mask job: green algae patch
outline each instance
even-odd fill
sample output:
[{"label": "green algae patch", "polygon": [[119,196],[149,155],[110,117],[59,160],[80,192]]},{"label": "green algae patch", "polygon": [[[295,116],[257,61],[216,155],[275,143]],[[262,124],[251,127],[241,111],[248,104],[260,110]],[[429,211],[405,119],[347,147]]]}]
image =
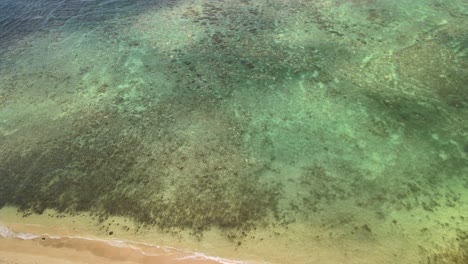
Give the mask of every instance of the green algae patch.
[{"label": "green algae patch", "polygon": [[[135,128],[135,120],[114,113],[94,112],[87,116],[82,112],[77,113],[77,121],[73,123],[73,133],[43,144],[19,156],[11,155],[2,160],[3,170],[1,200],[4,204],[14,204],[23,210],[41,213],[47,208],[53,208],[60,212],[75,213],[90,211],[102,217],[113,215],[127,216],[143,224],[156,225],[162,228],[190,228],[202,230],[212,227],[246,228],[255,221],[260,220],[276,208],[279,190],[275,185],[261,183],[259,179],[262,165],[249,162],[239,143],[237,124],[224,121],[222,116],[210,109],[208,114],[194,108],[187,116],[176,119],[164,117],[164,107],[154,108],[152,121],[165,125],[154,131],[154,127],[143,123],[147,128]],[[198,115],[210,116],[209,120],[203,120],[203,124],[192,123]],[[123,129],[131,126],[138,132]],[[171,100],[170,105],[183,104]],[[223,148],[216,147],[222,142]],[[212,134],[206,134],[213,128]]]}]

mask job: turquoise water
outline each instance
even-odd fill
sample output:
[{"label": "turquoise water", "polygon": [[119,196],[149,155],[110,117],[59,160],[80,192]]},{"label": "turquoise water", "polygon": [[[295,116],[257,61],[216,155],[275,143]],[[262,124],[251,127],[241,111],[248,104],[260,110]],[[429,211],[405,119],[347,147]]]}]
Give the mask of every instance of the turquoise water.
[{"label": "turquoise water", "polygon": [[[47,208],[68,214],[93,213],[102,221],[111,216],[127,216],[142,226],[175,233],[187,232],[203,241],[205,232],[219,229],[235,248],[249,242],[268,240],[294,245],[291,257],[299,256],[297,263],[325,263],[304,260],[317,254],[306,245],[328,248],[330,244],[345,244],[337,252],[349,255],[349,263],[364,263],[378,255],[384,263],[466,263],[468,255],[468,2],[464,0],[443,1],[307,0],[157,1],[26,1],[0,0],[0,206],[17,206],[25,215],[41,213]],[[250,234],[273,228],[271,235],[261,239]],[[269,261],[269,256],[258,253],[255,258]],[[378,253],[371,248],[380,244]],[[302,240],[304,247],[295,245]]]}]

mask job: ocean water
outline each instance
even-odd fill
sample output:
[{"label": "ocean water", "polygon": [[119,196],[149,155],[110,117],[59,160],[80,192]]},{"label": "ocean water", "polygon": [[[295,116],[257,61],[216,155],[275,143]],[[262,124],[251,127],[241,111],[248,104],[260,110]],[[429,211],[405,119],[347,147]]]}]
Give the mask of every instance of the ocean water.
[{"label": "ocean water", "polygon": [[[163,0],[159,1],[99,0],[0,0],[0,207],[14,207],[26,218],[39,213],[51,218],[91,214],[103,236],[133,233],[135,240],[149,232],[164,233],[179,239],[183,248],[185,236],[199,242],[198,249],[216,252],[216,243],[223,241],[223,252],[242,252],[240,260],[279,263],[468,263],[468,2],[464,0],[210,0]],[[112,217],[123,217],[132,221],[132,227],[108,223]]]}]

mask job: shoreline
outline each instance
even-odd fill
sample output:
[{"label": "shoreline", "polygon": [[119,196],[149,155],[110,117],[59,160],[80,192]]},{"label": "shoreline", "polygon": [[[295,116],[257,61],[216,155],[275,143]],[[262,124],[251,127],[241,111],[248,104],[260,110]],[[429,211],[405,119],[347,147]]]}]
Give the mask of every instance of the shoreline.
[{"label": "shoreline", "polygon": [[[178,241],[174,238],[170,239],[170,235],[158,234],[154,231],[147,232],[143,235],[134,231],[138,228],[127,219],[116,217],[111,218],[114,228],[110,235],[102,232],[104,224],[100,224],[91,216],[85,214],[74,216],[58,214],[52,210],[48,210],[42,215],[32,214],[24,218],[13,206],[0,209],[0,259],[0,263],[66,263],[102,263],[203,263],[213,264],[218,263],[237,264],[246,262],[219,257],[214,254],[203,253],[195,247],[193,241]],[[124,227],[129,228],[130,231],[123,231]],[[120,229],[115,228],[122,225]],[[112,226],[106,223],[107,227]]]},{"label": "shoreline", "polygon": [[[275,228],[256,229],[243,239],[233,241],[228,240],[225,233],[215,229],[207,231],[201,239],[191,235],[186,230],[179,233],[164,233],[155,229],[139,228],[134,224],[129,231],[122,230],[124,226],[130,226],[129,219],[113,217],[101,223],[88,214],[68,215],[58,214],[52,210],[47,210],[41,215],[32,214],[25,217],[13,207],[0,208],[0,226],[4,226],[18,234],[22,233],[27,239],[21,239],[16,236],[2,239],[0,231],[0,255],[5,258],[0,260],[0,264],[47,263],[143,263],[225,263],[229,264],[284,263],[309,263],[332,264],[340,263],[357,264],[386,263],[386,259],[395,260],[392,255],[414,246],[407,241],[402,241],[395,237],[389,237],[379,243],[370,243],[375,239],[362,237],[358,240],[340,239],[338,232],[335,238],[329,237],[329,230],[312,226],[290,225],[287,229]],[[402,263],[413,263],[419,258],[410,251],[398,257]],[[44,262],[36,259],[45,258]],[[276,231],[277,235],[271,236]],[[114,232],[111,236],[108,232]]]},{"label": "shoreline", "polygon": [[[219,263],[226,264],[240,264],[246,262],[225,259],[218,257],[208,256],[199,252],[194,252],[168,247],[115,239],[110,240],[77,236],[58,236],[46,233],[42,234],[26,233],[20,233],[5,226],[0,224],[0,250],[1,254],[0,263],[29,263],[30,258],[34,259],[34,263],[75,263],[80,263],[84,262],[93,263],[139,263],[143,264],[152,263],[160,263],[213,264]],[[46,227],[38,225],[14,225],[20,230],[37,229]]]}]

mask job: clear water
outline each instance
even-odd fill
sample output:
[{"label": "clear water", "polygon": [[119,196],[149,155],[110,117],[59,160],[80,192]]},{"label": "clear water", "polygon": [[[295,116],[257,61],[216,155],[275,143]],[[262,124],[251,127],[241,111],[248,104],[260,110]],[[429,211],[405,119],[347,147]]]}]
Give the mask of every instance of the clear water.
[{"label": "clear water", "polygon": [[[42,213],[46,208],[71,215],[90,212],[102,221],[111,216],[124,216],[132,219],[137,225],[177,235],[186,232],[203,242],[209,230],[219,230],[236,250],[248,244],[252,259],[276,262],[282,256],[302,263],[467,263],[468,249],[468,2],[464,0],[441,1],[437,0],[398,1],[368,0],[297,0],[153,1],[95,0],[31,1],[0,0],[0,206],[17,206],[25,215]],[[278,246],[272,251],[256,250],[263,242]],[[336,258],[323,258],[325,253],[331,250]]]}]

